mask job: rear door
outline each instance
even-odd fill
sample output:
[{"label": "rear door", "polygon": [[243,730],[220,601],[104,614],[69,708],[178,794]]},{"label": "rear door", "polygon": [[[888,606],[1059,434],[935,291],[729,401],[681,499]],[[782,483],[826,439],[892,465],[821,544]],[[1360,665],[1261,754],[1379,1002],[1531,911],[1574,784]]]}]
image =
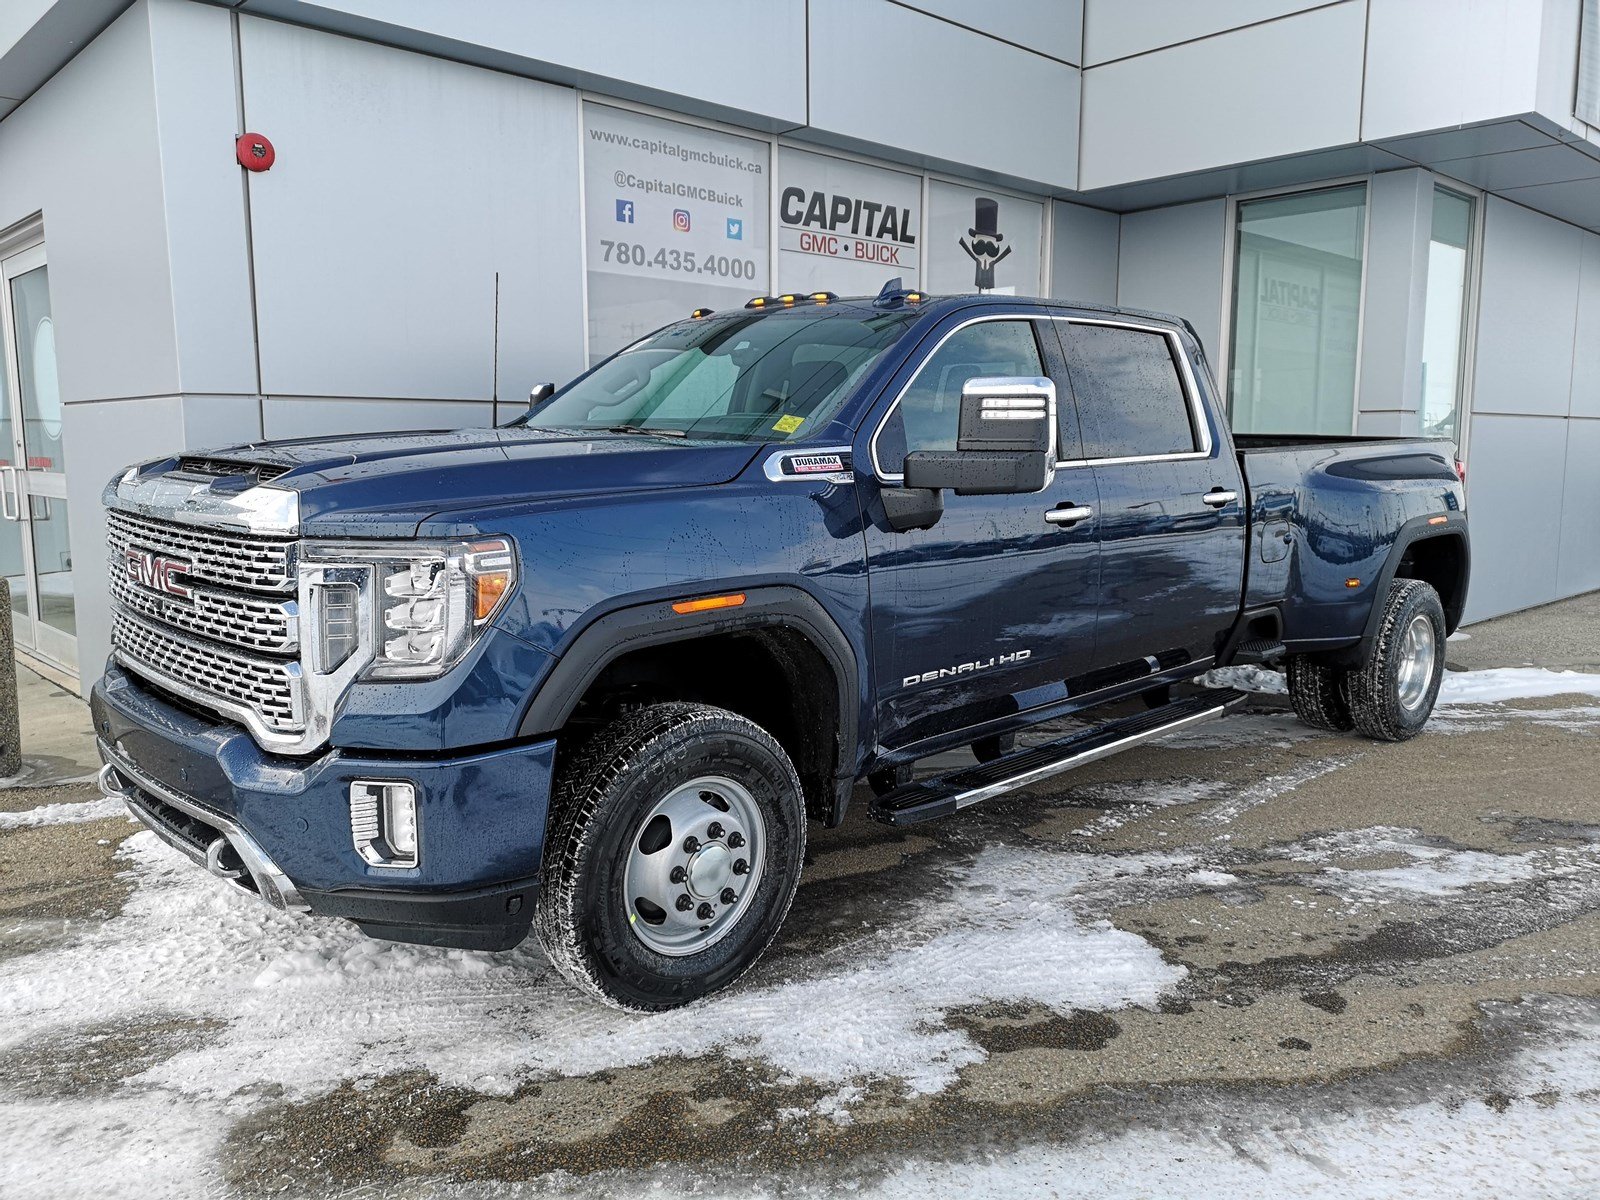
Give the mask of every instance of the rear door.
[{"label": "rear door", "polygon": [[[877,497],[865,495],[876,713],[880,744],[894,749],[1007,716],[1065,696],[1064,678],[1086,671],[1092,658],[1099,571],[1093,519],[1067,524],[1045,519],[1054,508],[1095,506],[1093,476],[1087,472],[1058,472],[1054,483],[1035,495],[962,496],[944,492],[944,514],[931,529],[900,532],[886,526]],[[1061,367],[1052,324],[1032,312],[960,320],[933,335],[934,349],[909,363],[891,385],[892,407],[880,419],[869,446],[875,473],[870,489],[899,487],[905,455],[911,450],[955,448],[962,386],[973,376],[1044,376]],[[1076,459],[1081,450],[1066,379],[1058,377],[1058,455]]]},{"label": "rear door", "polygon": [[1211,423],[1185,343],[1174,329],[1131,321],[1074,319],[1056,323],[1081,423],[1086,469],[1094,473],[1099,499],[1097,529],[1101,550],[1101,589],[1096,635],[1095,672],[1098,683],[1109,684],[1189,663],[1206,666],[1239,613],[1246,548],[1246,500],[1239,469],[1226,438]]}]

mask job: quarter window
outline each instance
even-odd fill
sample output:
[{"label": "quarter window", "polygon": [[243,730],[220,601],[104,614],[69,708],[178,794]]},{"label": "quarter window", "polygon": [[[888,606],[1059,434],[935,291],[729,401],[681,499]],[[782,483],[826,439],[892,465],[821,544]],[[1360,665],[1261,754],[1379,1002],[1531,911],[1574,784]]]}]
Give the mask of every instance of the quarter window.
[{"label": "quarter window", "polygon": [[1198,445],[1191,412],[1173,355],[1171,340],[1163,333],[1118,327],[1071,323],[1060,326],[1069,375],[1075,395],[1086,459],[1119,458],[1193,452]]},{"label": "quarter window", "polygon": [[981,376],[1040,377],[1045,373],[1031,324],[1025,320],[977,322],[956,331],[925,361],[881,431],[876,442],[877,463],[886,474],[899,475],[907,453],[918,450],[951,450],[956,449],[962,388],[968,379]]}]

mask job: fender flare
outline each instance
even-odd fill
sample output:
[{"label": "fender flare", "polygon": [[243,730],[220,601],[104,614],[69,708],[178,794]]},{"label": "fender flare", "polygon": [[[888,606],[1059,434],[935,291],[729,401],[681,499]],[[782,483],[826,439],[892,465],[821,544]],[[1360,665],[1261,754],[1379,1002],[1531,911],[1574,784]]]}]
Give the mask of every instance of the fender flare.
[{"label": "fender flare", "polygon": [[835,676],[839,722],[834,768],[836,791],[846,796],[854,781],[860,707],[860,670],[851,642],[820,602],[800,588],[780,585],[744,589],[746,601],[737,608],[705,613],[678,614],[667,601],[640,604],[605,613],[583,628],[561,654],[548,676],[533,694],[518,726],[518,738],[549,736],[566,724],[583,695],[611,663],[629,652],[651,647],[738,631],[781,626],[799,630],[826,659]]},{"label": "fender flare", "polygon": [[1465,605],[1471,565],[1470,545],[1466,528],[1466,516],[1462,511],[1447,513],[1444,523],[1431,524],[1440,514],[1427,514],[1411,519],[1401,526],[1373,588],[1373,603],[1359,643],[1353,649],[1363,662],[1370,655],[1382,622],[1383,600],[1407,551],[1418,542],[1449,537],[1458,542],[1461,554],[1460,577],[1452,599],[1445,607],[1447,632],[1453,632],[1459,625]]}]

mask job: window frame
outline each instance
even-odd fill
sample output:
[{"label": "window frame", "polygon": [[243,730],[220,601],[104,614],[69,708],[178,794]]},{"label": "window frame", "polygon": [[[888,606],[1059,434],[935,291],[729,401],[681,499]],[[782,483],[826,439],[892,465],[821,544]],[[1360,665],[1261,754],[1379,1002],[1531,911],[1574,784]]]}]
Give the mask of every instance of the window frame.
[{"label": "window frame", "polygon": [[1218,384],[1219,406],[1231,433],[1234,425],[1233,395],[1230,383],[1233,364],[1233,332],[1235,323],[1236,279],[1239,248],[1238,225],[1240,204],[1313,192],[1332,191],[1359,186],[1363,189],[1364,213],[1361,246],[1361,277],[1357,313],[1355,372],[1349,435],[1357,435],[1361,414],[1362,366],[1364,362],[1366,305],[1369,277],[1373,173],[1368,173],[1310,182],[1301,185],[1260,189],[1230,194],[1226,202],[1219,320],[1219,344],[1212,360],[1214,378]]},{"label": "window frame", "polygon": [[[875,476],[880,483],[903,483],[904,474],[886,472],[879,461],[878,442],[883,430],[926,365],[950,337],[968,326],[987,321],[1012,320],[1103,326],[1159,334],[1166,337],[1197,437],[1198,448],[1192,451],[1105,458],[1059,459],[1055,465],[1057,470],[1115,464],[1212,458],[1216,443],[1203,404],[1192,364],[1178,331],[1168,326],[1122,318],[1094,318],[1047,312],[1012,312],[976,316],[957,323],[940,336],[896,394],[876,426],[869,441],[869,455]],[[1058,386],[1058,407],[1064,399]],[[1076,402],[1069,389],[1066,399]],[[1066,358],[1063,346],[1060,351],[1064,362]]]}]

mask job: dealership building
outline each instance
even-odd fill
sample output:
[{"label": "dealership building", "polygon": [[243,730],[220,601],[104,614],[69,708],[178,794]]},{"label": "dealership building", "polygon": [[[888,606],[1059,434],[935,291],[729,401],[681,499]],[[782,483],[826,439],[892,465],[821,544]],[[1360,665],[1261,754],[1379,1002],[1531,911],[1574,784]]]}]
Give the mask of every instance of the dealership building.
[{"label": "dealership building", "polygon": [[1468,619],[1483,619],[1600,586],[1600,0],[703,0],[691,5],[589,0],[7,0],[0,9],[0,569],[10,580],[18,654],[77,688],[97,678],[110,641],[101,486],[129,461],[265,438],[488,424],[519,412],[533,383],[563,380],[663,322],[782,290],[873,294],[890,277],[932,293],[992,290],[1175,312],[1198,330],[1241,432],[1446,435],[1466,462],[1476,562]]}]

